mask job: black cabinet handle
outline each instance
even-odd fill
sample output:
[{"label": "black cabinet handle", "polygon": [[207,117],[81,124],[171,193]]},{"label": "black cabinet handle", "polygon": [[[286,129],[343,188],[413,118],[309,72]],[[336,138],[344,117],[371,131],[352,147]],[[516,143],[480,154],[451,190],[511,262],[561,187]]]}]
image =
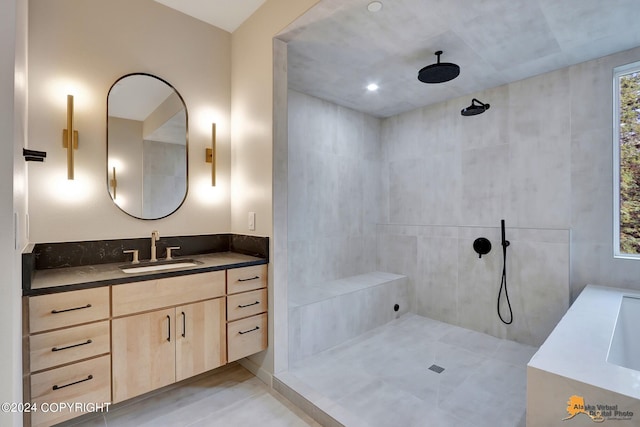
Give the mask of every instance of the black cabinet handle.
[{"label": "black cabinet handle", "polygon": [[54,384],[52,389],[55,390],[53,391],[57,390],[74,385],[94,379],[92,375],[89,375],[87,378],[77,381],[64,385],[61,386],[55,385]]},{"label": "black cabinet handle", "polygon": [[53,352],[55,352],[68,349],[77,347],[93,343],[91,339],[89,339],[85,342],[80,343],[72,345],[71,345],[64,347],[54,347],[50,350]]},{"label": "black cabinet handle", "polygon": [[61,313],[72,311],[89,308],[93,306],[90,304],[86,304],[88,305],[84,306],[72,308],[61,310],[55,310],[55,309],[51,311],[52,314],[56,314]]},{"label": "black cabinet handle", "polygon": [[239,331],[239,334],[244,334],[255,331],[260,329],[259,326],[256,326],[255,328],[245,331]]},{"label": "black cabinet handle", "polygon": [[251,306],[260,304],[259,300],[258,302],[257,300],[256,302],[248,304],[242,305],[238,305],[238,308],[244,308],[249,307]]},{"label": "black cabinet handle", "polygon": [[260,276],[254,276],[254,277],[243,279],[238,279],[238,282],[244,282],[253,280],[260,279]]},{"label": "black cabinet handle", "polygon": [[167,316],[168,324],[168,336],[167,341],[170,342],[171,340],[171,318],[168,314]]},{"label": "black cabinet handle", "polygon": [[184,311],[181,313],[183,317],[183,329],[182,336],[183,338],[186,337],[186,315]]}]

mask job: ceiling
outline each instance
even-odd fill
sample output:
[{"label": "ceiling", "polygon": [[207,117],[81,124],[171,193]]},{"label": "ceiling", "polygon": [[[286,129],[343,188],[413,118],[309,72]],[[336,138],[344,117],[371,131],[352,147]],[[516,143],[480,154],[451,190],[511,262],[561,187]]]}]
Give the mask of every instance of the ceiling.
[{"label": "ceiling", "polygon": [[[635,47],[640,45],[640,0],[382,0],[383,9],[375,14],[367,10],[368,0],[323,0],[277,37],[288,42],[288,76],[290,88],[380,117],[387,117],[416,108],[473,93]],[[441,61],[459,64],[462,71],[457,79],[441,84],[425,84],[417,80],[418,69],[437,61],[434,52],[444,50]],[[377,83],[380,88],[375,93],[365,90],[368,83]]]},{"label": "ceiling", "polygon": [[208,23],[229,32],[233,32],[267,0],[154,0],[157,2]]}]

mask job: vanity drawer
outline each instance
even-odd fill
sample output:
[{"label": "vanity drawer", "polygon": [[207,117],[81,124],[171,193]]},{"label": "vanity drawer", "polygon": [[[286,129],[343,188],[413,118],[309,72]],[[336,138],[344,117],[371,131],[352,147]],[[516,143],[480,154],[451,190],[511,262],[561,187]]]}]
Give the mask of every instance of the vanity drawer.
[{"label": "vanity drawer", "polygon": [[231,295],[227,297],[227,320],[231,321],[259,314],[267,311],[267,288]]},{"label": "vanity drawer", "polygon": [[228,353],[228,362],[231,362],[266,349],[268,344],[268,337],[267,332],[268,322],[268,318],[266,313],[259,315],[227,323]]},{"label": "vanity drawer", "polygon": [[267,264],[261,265],[231,269],[227,270],[227,294],[231,294],[263,288],[267,286]]},{"label": "vanity drawer", "polygon": [[108,320],[102,322],[78,326],[56,331],[30,336],[30,360],[32,372],[41,370],[77,361],[110,352],[110,330]]},{"label": "vanity drawer", "polygon": [[97,288],[31,297],[29,299],[29,329],[31,333],[60,328],[109,318],[109,287]]},{"label": "vanity drawer", "polygon": [[112,286],[112,313],[114,317],[126,315],[169,307],[224,296],[225,292],[225,271],[216,271],[212,272],[181,276]]},{"label": "vanity drawer", "polygon": [[[32,403],[36,403],[39,410],[32,413],[32,426],[49,426],[80,415],[83,413],[68,409],[64,410],[54,411],[56,407],[55,403],[106,403],[110,402],[111,391],[110,386],[110,356],[106,355],[101,357],[40,373],[31,376],[31,389]],[[51,410],[47,412],[40,410],[46,402]]]}]

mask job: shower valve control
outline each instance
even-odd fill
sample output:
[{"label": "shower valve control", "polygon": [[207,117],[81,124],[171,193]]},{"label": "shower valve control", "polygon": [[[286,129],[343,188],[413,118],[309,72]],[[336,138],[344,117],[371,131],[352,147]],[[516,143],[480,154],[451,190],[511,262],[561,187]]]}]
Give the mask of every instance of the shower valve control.
[{"label": "shower valve control", "polygon": [[484,255],[488,254],[491,250],[491,244],[489,240],[483,237],[480,237],[475,240],[473,244],[473,248],[480,258]]}]

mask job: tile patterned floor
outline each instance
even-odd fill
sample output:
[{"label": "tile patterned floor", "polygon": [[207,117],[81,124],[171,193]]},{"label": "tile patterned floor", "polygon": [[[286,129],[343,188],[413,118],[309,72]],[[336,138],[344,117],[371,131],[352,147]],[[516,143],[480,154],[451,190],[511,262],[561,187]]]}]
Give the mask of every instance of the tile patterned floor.
[{"label": "tile patterned floor", "polygon": [[208,375],[174,388],[166,390],[126,404],[121,404],[102,414],[89,414],[62,424],[59,426],[96,427],[242,427],[319,427],[321,426],[237,363],[215,370],[213,375]]},{"label": "tile patterned floor", "polygon": [[[349,341],[297,363],[286,375],[302,383],[331,410],[326,411],[349,427],[525,427],[526,365],[537,349],[532,347],[497,338],[412,314],[406,314],[400,318]],[[87,415],[59,426],[110,427],[292,427],[321,426],[238,364],[231,364],[195,381],[111,408],[108,413]],[[427,369],[434,363],[445,370],[439,374]]]},{"label": "tile patterned floor", "polygon": [[[526,400],[526,365],[537,349],[533,347],[497,338],[412,314],[408,314],[381,327],[375,329],[355,339],[296,363],[287,373],[306,385],[326,403],[327,398],[340,414],[348,411],[350,420],[358,420],[357,424],[372,427],[424,427],[524,427]],[[428,369],[433,363],[446,369],[439,374]]]}]

